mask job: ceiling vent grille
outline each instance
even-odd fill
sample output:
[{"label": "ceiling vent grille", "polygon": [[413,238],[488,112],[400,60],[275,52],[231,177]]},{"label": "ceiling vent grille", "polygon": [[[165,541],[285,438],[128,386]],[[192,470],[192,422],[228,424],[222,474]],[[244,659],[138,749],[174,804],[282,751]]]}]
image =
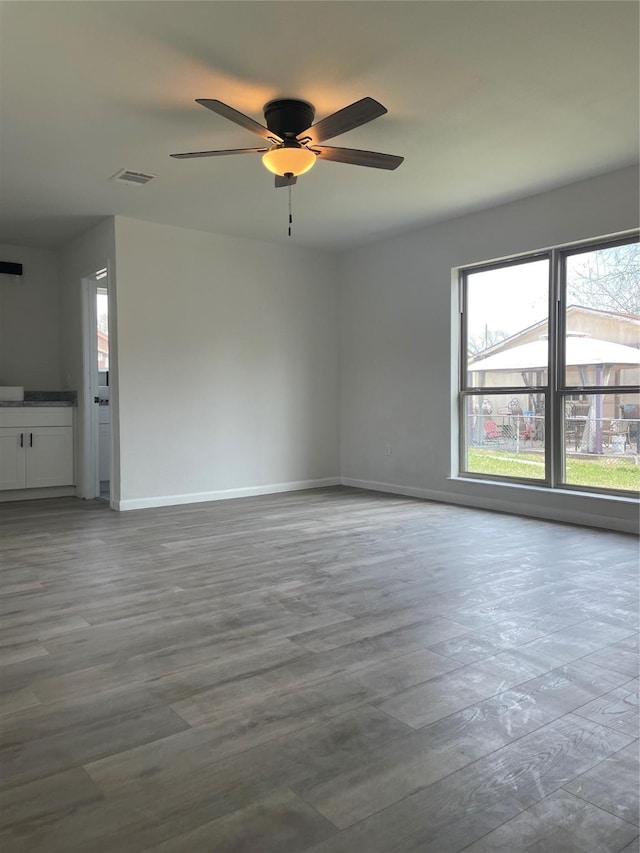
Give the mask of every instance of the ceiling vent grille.
[{"label": "ceiling vent grille", "polygon": [[112,180],[132,186],[140,186],[148,183],[158,176],[147,173],[124,169],[112,176]]}]

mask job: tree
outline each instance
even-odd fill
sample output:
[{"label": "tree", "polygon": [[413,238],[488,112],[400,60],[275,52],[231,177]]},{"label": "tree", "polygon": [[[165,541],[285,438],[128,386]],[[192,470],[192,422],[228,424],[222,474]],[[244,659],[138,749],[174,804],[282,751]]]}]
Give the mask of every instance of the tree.
[{"label": "tree", "polygon": [[503,330],[491,330],[485,324],[485,330],[483,334],[479,335],[469,335],[467,346],[469,355],[477,356],[481,352],[510,337],[509,333]]},{"label": "tree", "polygon": [[634,314],[640,314],[640,243],[634,242],[573,256],[568,259],[567,268],[567,304],[577,304],[597,309]]}]

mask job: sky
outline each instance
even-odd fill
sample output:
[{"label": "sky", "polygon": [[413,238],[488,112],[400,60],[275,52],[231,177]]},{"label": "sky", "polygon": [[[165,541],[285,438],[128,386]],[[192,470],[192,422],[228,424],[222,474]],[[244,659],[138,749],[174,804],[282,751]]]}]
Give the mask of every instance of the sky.
[{"label": "sky", "polygon": [[[485,332],[501,332],[497,339],[515,334],[536,323],[548,319],[549,260],[545,258],[481,272],[471,272],[468,277],[467,304],[466,314],[469,338],[487,345],[497,342]],[[612,310],[624,310],[623,302],[628,303],[629,299],[617,298],[630,295],[631,290],[638,287],[640,276],[636,241],[626,245],[583,252],[570,255],[567,261],[567,300],[572,303]],[[598,284],[590,293],[581,294],[583,276]],[[546,327],[540,330],[541,337],[546,334]],[[597,294],[597,305],[592,303]]]},{"label": "sky", "polygon": [[[468,334],[473,337],[482,337],[485,333],[485,326],[491,331],[503,331],[508,337],[548,317],[549,263],[546,259],[531,262],[470,274],[468,278],[467,305]],[[545,334],[545,330],[541,328],[541,335]]]}]

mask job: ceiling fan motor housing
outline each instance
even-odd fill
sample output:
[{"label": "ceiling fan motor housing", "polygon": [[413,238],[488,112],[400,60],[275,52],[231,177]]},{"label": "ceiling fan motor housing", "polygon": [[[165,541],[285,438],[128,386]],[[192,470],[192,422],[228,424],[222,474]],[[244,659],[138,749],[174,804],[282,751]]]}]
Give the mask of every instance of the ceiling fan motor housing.
[{"label": "ceiling fan motor housing", "polygon": [[283,140],[294,139],[313,124],[315,111],[312,105],[303,101],[283,99],[279,99],[267,103],[264,108],[265,121],[268,129]]}]

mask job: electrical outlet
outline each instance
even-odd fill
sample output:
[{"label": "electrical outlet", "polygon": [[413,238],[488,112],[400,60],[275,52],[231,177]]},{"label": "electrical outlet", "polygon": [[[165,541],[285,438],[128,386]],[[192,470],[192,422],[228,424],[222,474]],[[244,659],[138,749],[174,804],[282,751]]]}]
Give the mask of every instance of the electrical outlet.
[{"label": "electrical outlet", "polygon": [[386,456],[390,456],[392,452],[391,444],[390,443],[386,443],[384,449],[385,454]]}]

